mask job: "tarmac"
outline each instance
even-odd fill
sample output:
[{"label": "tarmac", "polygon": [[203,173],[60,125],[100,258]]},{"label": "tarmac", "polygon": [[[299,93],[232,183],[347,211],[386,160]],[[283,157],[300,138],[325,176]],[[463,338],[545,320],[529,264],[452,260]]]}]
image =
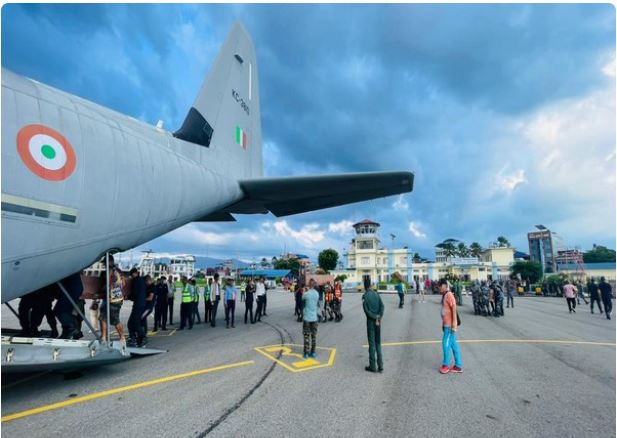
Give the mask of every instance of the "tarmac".
[{"label": "tarmac", "polygon": [[[385,306],[382,334],[384,373],[365,372],[368,359],[365,318],[359,293],[345,293],[343,300],[344,321],[319,324],[317,361],[301,359],[302,325],[295,320],[293,295],[279,290],[268,292],[268,315],[255,325],[243,323],[244,303],[237,302],[235,328],[226,329],[221,304],[216,328],[197,323],[192,330],[177,331],[179,317],[169,331],[150,335],[148,347],[164,349],[168,353],[135,359],[113,365],[66,374],[46,372],[28,375],[2,376],[2,437],[79,437],[91,434],[100,437],[200,437],[289,437],[302,436],[339,437],[434,437],[438,436],[576,437],[615,436],[615,352],[615,322],[597,313],[591,316],[588,306],[578,306],[576,314],[569,314],[564,298],[515,297],[515,309],[506,308],[505,318],[474,316],[470,297],[465,297],[459,312],[463,324],[458,330],[464,373],[439,375],[441,356],[440,296],[428,296],[423,304],[416,295],[406,296],[404,309],[399,309],[396,295],[382,295]],[[14,316],[2,309],[3,328]],[[131,302],[124,305],[122,321],[126,321]]]}]

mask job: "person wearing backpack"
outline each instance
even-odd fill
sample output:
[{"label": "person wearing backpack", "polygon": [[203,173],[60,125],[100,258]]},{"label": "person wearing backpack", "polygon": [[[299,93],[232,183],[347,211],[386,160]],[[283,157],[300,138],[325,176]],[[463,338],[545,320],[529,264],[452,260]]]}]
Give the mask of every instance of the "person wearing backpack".
[{"label": "person wearing backpack", "polygon": [[[110,324],[114,326],[120,338],[121,345],[126,345],[126,341],[124,333],[124,327],[120,320],[120,311],[124,300],[123,297],[123,287],[125,286],[125,282],[124,278],[114,265],[111,265],[112,261],[111,260],[110,266],[110,307]],[[107,292],[102,299],[99,308],[99,318],[102,340],[107,342]]]},{"label": "person wearing backpack", "polygon": [[[450,291],[447,280],[443,279],[438,282],[439,291],[442,296],[441,311],[443,336],[442,341],[443,361],[439,370],[441,374],[445,374],[449,372],[458,373],[462,373],[462,365],[459,348],[456,339],[456,332],[460,323],[457,312],[456,301],[454,294]],[[455,362],[454,367],[449,367],[450,359],[450,350],[453,353]]]}]

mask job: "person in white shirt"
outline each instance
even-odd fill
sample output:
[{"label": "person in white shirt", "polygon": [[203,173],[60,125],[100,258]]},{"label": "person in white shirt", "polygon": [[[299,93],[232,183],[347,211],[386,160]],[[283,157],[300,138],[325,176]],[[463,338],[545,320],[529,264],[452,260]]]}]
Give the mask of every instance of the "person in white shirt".
[{"label": "person in white shirt", "polygon": [[216,326],[216,317],[218,305],[221,298],[221,290],[219,280],[219,276],[217,272],[214,275],[214,281],[213,281],[210,295],[210,299],[212,303],[211,324],[212,328]]},{"label": "person in white shirt", "polygon": [[[257,306],[255,318],[256,321],[261,321],[262,311],[264,311],[264,304],[266,293],[266,286],[264,282],[264,277],[260,277],[256,285],[256,290]],[[262,314],[265,315],[265,312]]]},{"label": "person in white shirt", "polygon": [[418,282],[418,291],[421,297],[421,302],[424,302],[425,300],[425,282],[420,280]]}]

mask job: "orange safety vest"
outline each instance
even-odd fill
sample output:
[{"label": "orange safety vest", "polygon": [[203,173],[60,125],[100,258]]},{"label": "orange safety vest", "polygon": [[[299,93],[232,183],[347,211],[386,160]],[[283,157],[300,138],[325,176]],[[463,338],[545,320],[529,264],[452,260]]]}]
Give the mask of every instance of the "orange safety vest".
[{"label": "orange safety vest", "polygon": [[337,288],[339,287],[335,288],[335,296],[337,301],[341,301],[342,296],[342,292],[341,288]]},{"label": "orange safety vest", "polygon": [[328,302],[332,301],[333,297],[333,296],[331,288],[330,290],[326,290],[325,294],[325,298],[326,302]]}]

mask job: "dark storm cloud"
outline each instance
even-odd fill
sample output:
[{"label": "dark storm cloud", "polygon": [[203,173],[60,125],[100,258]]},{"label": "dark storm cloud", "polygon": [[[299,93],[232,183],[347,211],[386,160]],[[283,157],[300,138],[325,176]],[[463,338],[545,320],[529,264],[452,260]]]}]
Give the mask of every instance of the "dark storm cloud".
[{"label": "dark storm cloud", "polygon": [[[151,123],[163,118],[169,130],[179,126],[232,22],[240,19],[254,39],[258,57],[266,173],[280,175],[379,170],[413,170],[416,189],[394,208],[395,197],[285,219],[296,230],[315,222],[327,230],[328,224],[372,218],[382,223],[383,235],[396,234],[397,244],[418,248],[428,257],[435,241],[450,237],[485,243],[504,233],[524,249],[526,231],[539,220],[563,224],[567,217],[587,214],[575,205],[563,208],[570,200],[593,198],[587,209],[598,208],[598,200],[583,188],[556,189],[546,183],[538,166],[544,155],[534,152],[550,140],[544,122],[571,116],[543,113],[558,104],[561,112],[585,115],[578,101],[596,109],[607,95],[612,102],[597,117],[614,120],[614,77],[603,70],[615,57],[615,9],[610,5],[326,5],[6,5],[2,10],[2,66]],[[614,121],[604,123],[595,166],[601,172],[605,157],[615,147]],[[596,238],[571,226],[571,240],[589,244],[592,238],[614,240],[615,216],[611,210],[601,228],[606,231]],[[242,218],[240,223],[202,226],[216,232],[259,228],[264,216]],[[573,160],[585,143],[561,153]],[[187,248],[182,244],[163,239],[154,245]],[[233,252],[240,244],[231,241],[218,249]],[[555,175],[573,171],[562,162]],[[614,179],[614,157],[605,171]],[[272,252],[280,251],[280,241],[271,243]],[[519,175],[523,180],[519,186],[511,181]],[[253,244],[264,252],[269,244]],[[411,221],[420,232],[410,232]]]}]

